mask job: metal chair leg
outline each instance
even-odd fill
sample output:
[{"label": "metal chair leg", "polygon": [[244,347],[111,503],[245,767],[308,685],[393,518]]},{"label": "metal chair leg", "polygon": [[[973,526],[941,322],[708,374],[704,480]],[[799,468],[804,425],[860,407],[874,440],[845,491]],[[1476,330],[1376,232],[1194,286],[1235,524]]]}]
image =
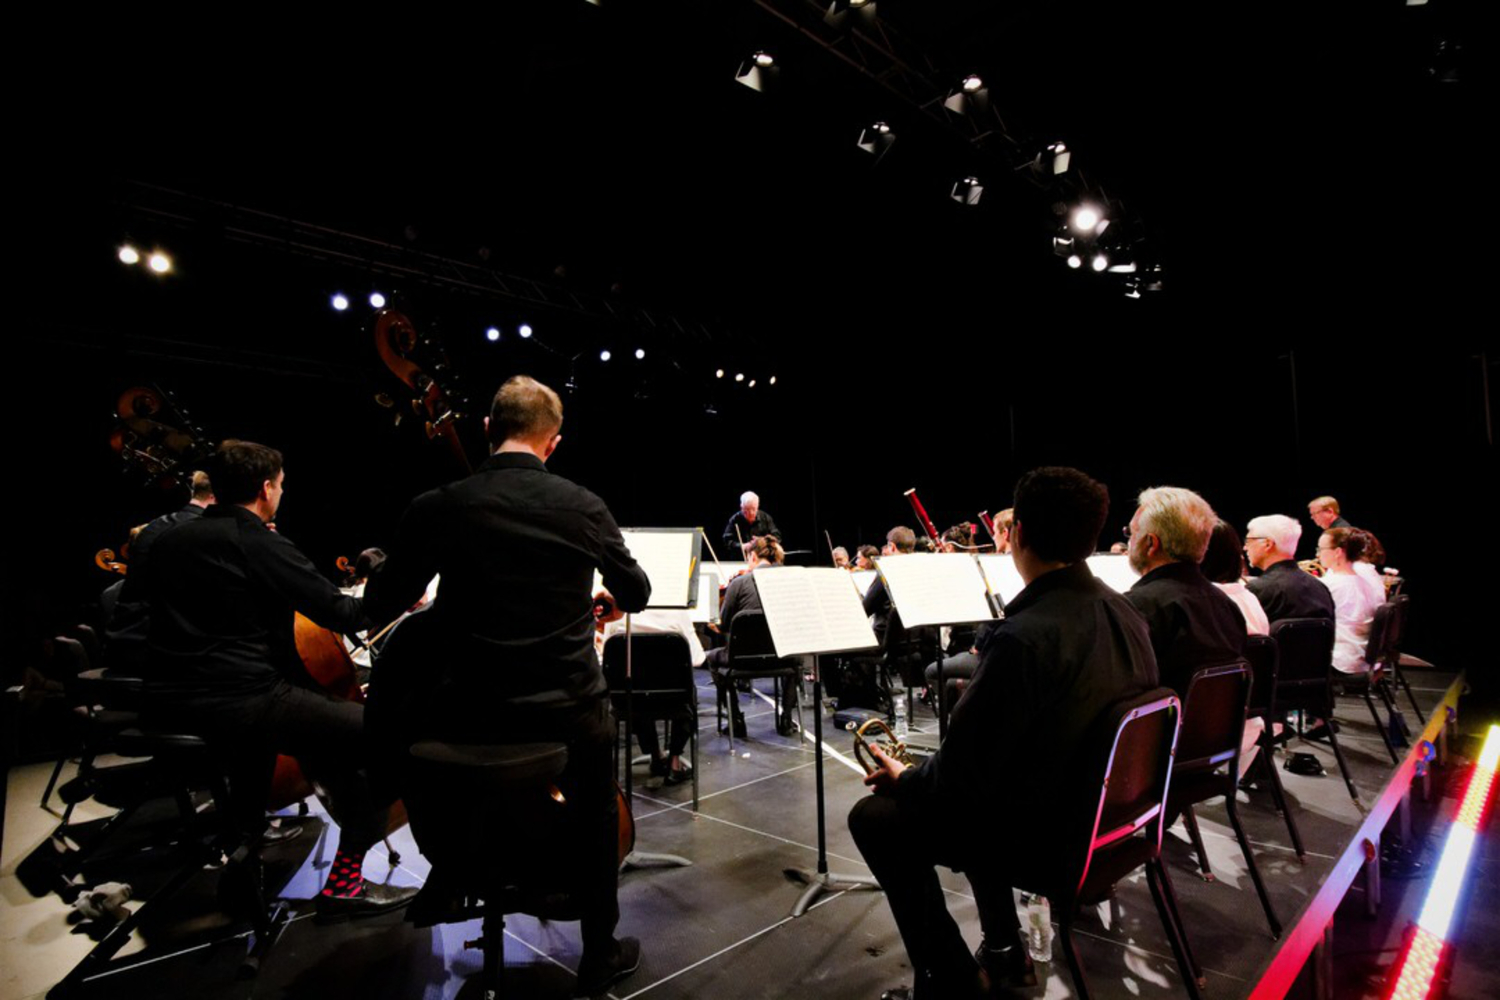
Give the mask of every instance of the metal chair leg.
[{"label": "metal chair leg", "polygon": [[1182,817],[1198,856],[1202,879],[1207,882],[1216,882],[1216,877],[1212,872],[1206,850],[1193,808],[1190,804],[1184,808]]},{"label": "metal chair leg", "polygon": [[[1306,865],[1306,854],[1295,819],[1285,795],[1275,762],[1271,755],[1271,744],[1264,733],[1262,737],[1261,760],[1262,765],[1269,775],[1273,799],[1285,818],[1289,834],[1300,862]],[[1266,733],[1270,731],[1268,726]]]},{"label": "metal chair leg", "polygon": [[1147,863],[1147,881],[1170,944],[1189,995],[1196,1000],[1201,1000],[1202,973],[1191,951],[1180,916],[1176,910],[1175,894],[1170,891],[1170,883],[1164,866],[1158,858]]},{"label": "metal chair leg", "polygon": [[1328,736],[1344,781],[1351,797],[1356,804],[1360,804],[1359,795],[1354,785],[1344,756],[1336,735],[1331,718],[1324,720]]},{"label": "metal chair leg", "polygon": [[1368,708],[1380,736],[1394,764],[1399,764],[1400,759],[1391,741],[1387,731],[1389,727],[1381,721],[1374,703],[1371,697],[1370,688],[1374,685],[1367,683],[1362,693],[1363,699]]},{"label": "metal chair leg", "polygon": [[1238,817],[1236,804],[1232,793],[1226,797],[1226,810],[1269,924],[1274,938],[1279,939],[1282,933],[1282,926],[1274,911],[1251,848]]},{"label": "metal chair leg", "polygon": [[1410,702],[1422,726],[1425,727],[1427,721],[1426,717],[1419,706],[1415,698],[1412,690],[1404,674],[1398,666],[1394,666],[1394,671],[1397,682],[1405,691]]},{"label": "metal chair leg", "polygon": [[1078,957],[1073,938],[1071,921],[1062,923],[1061,932],[1061,937],[1063,948],[1074,982],[1075,989],[1080,1000],[1087,1000],[1090,996],[1083,967]]}]

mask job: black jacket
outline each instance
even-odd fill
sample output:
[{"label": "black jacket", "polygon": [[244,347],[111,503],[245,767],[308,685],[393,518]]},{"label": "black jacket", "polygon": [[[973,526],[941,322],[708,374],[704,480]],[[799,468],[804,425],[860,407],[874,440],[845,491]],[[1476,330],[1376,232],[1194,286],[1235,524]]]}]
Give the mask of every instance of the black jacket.
[{"label": "black jacket", "polygon": [[781,540],[782,535],[769,513],[762,509],[758,513],[755,522],[748,522],[739,510],[729,519],[722,537],[724,550],[728,555],[721,557],[736,560],[744,559],[740,545],[740,539],[748,543],[752,538],[769,535]]},{"label": "black jacket", "polygon": [[603,696],[608,689],[593,645],[592,593],[596,568],[622,611],[642,611],[652,590],[645,573],[630,554],[607,506],[592,492],[548,471],[540,458],[522,452],[491,455],[472,476],[416,497],[404,515],[382,570],[367,586],[365,602],[376,620],[391,620],[418,599],[434,573],[442,576],[431,613],[445,635],[459,644],[453,651],[458,690],[520,706],[566,707]]},{"label": "black jacket", "polygon": [[1335,606],[1331,592],[1320,580],[1302,571],[1294,560],[1287,559],[1272,565],[1259,576],[1247,580],[1247,587],[1258,598],[1271,622],[1287,618],[1321,618],[1331,620],[1335,619]]},{"label": "black jacket", "polygon": [[1204,667],[1234,661],[1242,655],[1247,632],[1244,618],[1232,600],[1207,579],[1196,564],[1173,562],[1156,568],[1143,577],[1124,595],[1147,622],[1161,683],[1184,697],[1193,673]]}]

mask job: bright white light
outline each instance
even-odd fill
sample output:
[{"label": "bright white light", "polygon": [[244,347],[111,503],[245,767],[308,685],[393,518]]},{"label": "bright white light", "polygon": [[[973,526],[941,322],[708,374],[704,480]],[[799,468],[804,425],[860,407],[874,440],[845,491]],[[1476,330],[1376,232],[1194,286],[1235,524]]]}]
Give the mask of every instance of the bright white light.
[{"label": "bright white light", "polygon": [[751,379],[746,386],[749,388],[753,388],[756,384],[756,379]]},{"label": "bright white light", "polygon": [[533,335],[533,328],[528,324],[521,324],[518,329],[518,335],[524,339],[529,338]]},{"label": "bright white light", "polygon": [[1093,258],[1091,263],[1092,269],[1096,272],[1103,272],[1108,268],[1109,264],[1107,256],[1103,254],[1098,254]]},{"label": "bright white light", "polygon": [[743,373],[737,373],[735,376],[735,382],[742,382],[746,379]]},{"label": "bright white light", "polygon": [[771,376],[768,381],[768,384],[775,385],[777,381],[777,376]]},{"label": "bright white light", "polygon": [[1135,262],[1126,262],[1128,263],[1114,265],[1109,268],[1111,273],[1136,273],[1138,269]]},{"label": "bright white light", "polygon": [[753,58],[756,65],[762,68],[766,68],[772,66],[774,62],[773,56],[763,50],[755,53]]},{"label": "bright white light", "polygon": [[1100,216],[1096,209],[1085,206],[1076,210],[1073,217],[1073,225],[1075,229],[1085,232],[1091,231],[1099,224]]},{"label": "bright white light", "polygon": [[381,309],[385,307],[387,301],[385,296],[379,292],[372,292],[369,297],[369,303],[373,309]]},{"label": "bright white light", "polygon": [[151,270],[159,274],[163,274],[169,272],[172,268],[172,260],[167,254],[157,251],[152,253],[148,259],[148,264]]},{"label": "bright white light", "polygon": [[635,352],[635,356],[637,360],[642,360],[645,356],[645,352],[643,348],[638,348]]},{"label": "bright white light", "polygon": [[1467,826],[1453,825],[1450,829],[1437,870],[1433,877],[1418,923],[1422,927],[1440,939],[1446,938],[1475,837],[1475,831]]},{"label": "bright white light", "polygon": [[498,342],[501,337],[501,332],[499,328],[492,326],[486,330],[486,337],[489,342]]},{"label": "bright white light", "polygon": [[611,352],[606,349],[601,351],[599,355],[601,362],[607,362],[611,360],[612,356]]},{"label": "bright white light", "polygon": [[1496,726],[1491,726],[1476,766],[1482,769],[1494,771],[1500,769],[1500,732],[1496,732]]},{"label": "bright white light", "polygon": [[1074,254],[1067,257],[1067,263],[1070,268],[1076,269],[1082,266],[1082,259],[1078,254]]},{"label": "bright white light", "polygon": [[886,134],[890,132],[890,126],[884,122],[878,122],[873,125],[874,130],[882,134]]},{"label": "bright white light", "polygon": [[983,87],[983,80],[977,75],[971,74],[964,79],[962,86],[963,90],[968,93],[975,93]]},{"label": "bright white light", "polygon": [[337,293],[332,296],[331,303],[332,307],[337,311],[345,311],[349,306],[349,299],[341,293]]},{"label": "bright white light", "polygon": [[129,265],[133,265],[139,262],[140,256],[138,252],[134,247],[127,244],[119,248],[117,256],[122,263]]},{"label": "bright white light", "polygon": [[716,370],[715,377],[721,379],[725,377],[725,370],[721,368]]}]

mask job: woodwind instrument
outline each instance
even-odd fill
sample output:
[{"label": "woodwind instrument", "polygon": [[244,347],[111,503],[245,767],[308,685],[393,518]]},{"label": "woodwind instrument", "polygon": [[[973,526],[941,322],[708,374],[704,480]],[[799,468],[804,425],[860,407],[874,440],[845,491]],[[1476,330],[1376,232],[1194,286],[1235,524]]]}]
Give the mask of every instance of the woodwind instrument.
[{"label": "woodwind instrument", "polygon": [[912,488],[906,491],[904,495],[908,498],[919,521],[936,548],[940,553],[942,549],[941,536],[931,521],[924,507],[916,494],[916,489]]},{"label": "woodwind instrument", "polygon": [[993,543],[998,546],[1000,541],[994,521],[988,511],[979,511],[978,516],[991,538]]}]

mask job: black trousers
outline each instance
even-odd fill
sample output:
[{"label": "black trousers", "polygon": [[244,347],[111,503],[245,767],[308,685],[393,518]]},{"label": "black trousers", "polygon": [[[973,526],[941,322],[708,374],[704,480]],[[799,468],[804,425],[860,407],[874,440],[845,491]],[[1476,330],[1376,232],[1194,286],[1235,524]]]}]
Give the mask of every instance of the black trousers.
[{"label": "black trousers", "polygon": [[920,980],[925,975],[940,987],[960,988],[973,982],[978,966],[949,910],[935,869],[938,864],[962,870],[972,886],[986,944],[997,949],[1017,943],[1021,925],[1001,859],[962,859],[954,857],[932,812],[913,796],[870,795],[857,803],[847,818],[852,836],[886,895],[912,965]]},{"label": "black trousers", "polygon": [[364,706],[279,680],[269,694],[250,698],[188,700],[155,704],[151,715],[162,724],[206,738],[223,755],[231,793],[231,807],[236,831],[251,838],[263,832],[277,754],[294,756],[306,776],[326,793],[329,812],[340,827],[340,848],[350,851],[364,851],[384,837],[393,795],[376,790],[366,772],[370,757],[364,734]]}]

